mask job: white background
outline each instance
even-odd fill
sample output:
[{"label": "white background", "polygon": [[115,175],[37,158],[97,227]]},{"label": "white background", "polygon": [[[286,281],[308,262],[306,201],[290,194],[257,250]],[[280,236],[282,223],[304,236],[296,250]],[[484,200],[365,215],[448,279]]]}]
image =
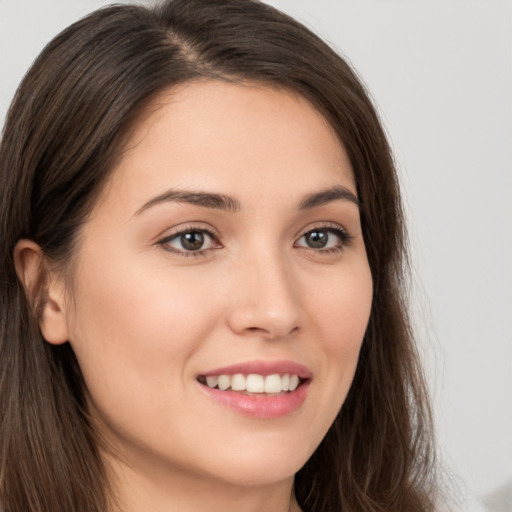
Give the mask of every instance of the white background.
[{"label": "white background", "polygon": [[[512,214],[510,203],[512,188],[512,2],[503,0],[274,0],[269,2],[299,18],[346,55],[371,90],[391,138],[399,166],[408,213],[415,275],[414,310],[434,401],[439,441],[446,462],[461,478],[471,496],[483,496],[512,480]],[[1,125],[18,82],[39,51],[57,32],[81,16],[107,2],[100,0],[0,0],[0,119]]]}]

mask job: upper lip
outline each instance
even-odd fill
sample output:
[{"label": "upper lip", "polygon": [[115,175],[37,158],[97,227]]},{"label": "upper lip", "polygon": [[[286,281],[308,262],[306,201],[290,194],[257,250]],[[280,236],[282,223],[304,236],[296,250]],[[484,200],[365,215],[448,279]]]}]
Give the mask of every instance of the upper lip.
[{"label": "upper lip", "polygon": [[246,375],[251,374],[258,374],[264,376],[275,374],[289,374],[296,375],[302,379],[310,379],[313,373],[304,365],[288,360],[271,361],[259,360],[253,360],[215,369],[199,374],[205,377],[209,376],[228,375],[242,374]]}]

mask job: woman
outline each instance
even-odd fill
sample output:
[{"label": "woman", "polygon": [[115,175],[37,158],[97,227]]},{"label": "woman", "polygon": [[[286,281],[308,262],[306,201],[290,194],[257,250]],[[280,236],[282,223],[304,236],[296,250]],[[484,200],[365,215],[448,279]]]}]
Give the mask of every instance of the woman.
[{"label": "woman", "polygon": [[46,47],[21,84],[8,116],[1,147],[2,313],[0,350],[1,378],[1,509],[7,511],[257,510],[289,511],[431,511],[433,502],[431,429],[426,394],[409,327],[403,287],[405,240],[398,188],[390,151],[372,104],[352,71],[338,55],[300,24],[264,4],[245,0],[170,0],[154,11],[138,6],[116,6],[97,11],[61,33]]}]

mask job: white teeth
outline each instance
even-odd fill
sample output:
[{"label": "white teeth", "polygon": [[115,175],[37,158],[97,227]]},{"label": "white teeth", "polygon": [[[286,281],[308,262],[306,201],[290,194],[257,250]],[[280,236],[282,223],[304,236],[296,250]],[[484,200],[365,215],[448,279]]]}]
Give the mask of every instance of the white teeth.
[{"label": "white teeth", "polygon": [[298,387],[299,381],[299,377],[296,375],[292,375],[290,376],[289,387],[289,391],[293,391]]},{"label": "white teeth", "polygon": [[244,375],[240,374],[236,374],[232,376],[231,381],[231,389],[234,391],[242,391],[246,390],[246,378]]},{"label": "white teeth", "polygon": [[213,388],[217,386],[218,382],[218,377],[216,376],[207,376],[206,378],[206,382],[209,387]]},{"label": "white teeth", "polygon": [[274,374],[266,377],[264,387],[265,393],[279,393],[281,390],[281,378],[279,374]]},{"label": "white teeth", "polygon": [[246,390],[251,393],[260,393],[264,392],[264,380],[263,376],[255,374],[251,374],[247,376],[246,383]]},{"label": "white teeth", "polygon": [[231,385],[231,377],[228,375],[222,375],[218,376],[218,386],[220,390],[227,390]]},{"label": "white teeth", "polygon": [[233,391],[246,391],[249,393],[257,393],[278,394],[282,392],[293,391],[298,387],[300,380],[297,375],[284,374],[284,375],[275,374],[264,376],[257,374],[251,374],[247,375],[239,374],[231,375],[224,374],[216,376],[206,376],[206,385],[211,388],[217,388],[223,391],[230,389]]}]

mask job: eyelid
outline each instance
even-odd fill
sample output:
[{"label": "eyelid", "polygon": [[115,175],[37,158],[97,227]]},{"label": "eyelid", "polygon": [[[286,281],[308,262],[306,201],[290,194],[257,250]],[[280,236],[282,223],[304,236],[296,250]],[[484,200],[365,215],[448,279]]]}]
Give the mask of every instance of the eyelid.
[{"label": "eyelid", "polygon": [[[159,236],[156,243],[171,253],[186,257],[203,256],[211,250],[220,248],[222,245],[219,240],[220,238],[220,234],[217,229],[210,225],[203,225],[191,223],[192,224],[180,225],[166,231],[164,235]],[[212,240],[219,247],[211,247],[194,251],[180,250],[169,245],[169,242],[177,238],[181,235],[189,232],[199,232],[204,234],[211,238]]]},{"label": "eyelid", "polygon": [[[166,250],[177,255],[186,257],[203,256],[212,250],[222,248],[220,240],[220,234],[217,229],[208,224],[206,228],[204,223],[188,224],[177,226],[167,231],[165,235],[160,236],[157,241],[157,245],[161,246]],[[303,229],[295,238],[294,247],[311,251],[315,253],[322,254],[340,252],[346,248],[351,242],[353,237],[342,225],[328,221],[324,222],[320,221],[310,225]],[[172,247],[169,243],[181,235],[189,232],[200,232],[211,238],[216,247],[208,247],[204,249],[199,249],[195,251]],[[304,236],[316,230],[319,231],[326,231],[335,235],[339,238],[339,242],[335,247],[316,248],[297,244]]]},{"label": "eyelid", "polygon": [[208,233],[214,238],[219,239],[220,237],[220,232],[212,225],[208,223],[201,221],[190,221],[167,229],[157,236],[159,241],[165,238],[169,238],[178,234],[191,231],[198,231]]},{"label": "eyelid", "polygon": [[[327,222],[318,222],[313,224],[302,230],[300,235],[297,236],[294,246],[320,253],[339,252],[346,248],[353,241],[353,237],[346,228],[339,224],[326,221]],[[297,245],[300,240],[309,233],[316,231],[327,231],[333,233],[340,238],[341,242],[337,247],[320,248],[316,249],[308,246]]]}]

